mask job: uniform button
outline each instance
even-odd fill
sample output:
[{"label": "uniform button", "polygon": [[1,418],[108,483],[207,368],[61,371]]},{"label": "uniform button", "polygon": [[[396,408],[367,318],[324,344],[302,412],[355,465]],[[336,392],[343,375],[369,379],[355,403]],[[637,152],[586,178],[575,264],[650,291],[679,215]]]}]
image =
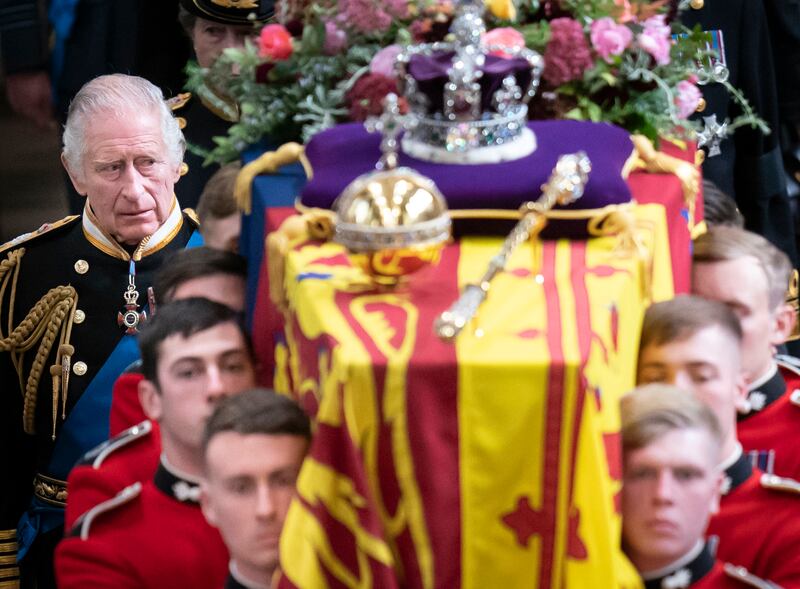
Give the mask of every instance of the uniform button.
[{"label": "uniform button", "polygon": [[704,6],[704,0],[691,0],[690,3],[691,8],[695,10],[699,10],[703,8]]},{"label": "uniform button", "polygon": [[80,361],[73,364],[73,372],[78,376],[82,376],[86,373],[88,368],[86,363]]},{"label": "uniform button", "polygon": [[186,119],[183,117],[176,117],[176,120],[180,129],[184,129],[186,127],[187,123]]},{"label": "uniform button", "polygon": [[706,109],[707,103],[705,99],[701,97],[696,108],[696,112],[702,112]]},{"label": "uniform button", "polygon": [[85,318],[85,312],[79,309],[77,309],[74,313],[74,321],[75,323],[80,324],[84,322]]},{"label": "uniform button", "polygon": [[84,274],[88,272],[89,268],[89,265],[87,261],[82,259],[75,262],[74,267],[75,271],[80,274]]}]

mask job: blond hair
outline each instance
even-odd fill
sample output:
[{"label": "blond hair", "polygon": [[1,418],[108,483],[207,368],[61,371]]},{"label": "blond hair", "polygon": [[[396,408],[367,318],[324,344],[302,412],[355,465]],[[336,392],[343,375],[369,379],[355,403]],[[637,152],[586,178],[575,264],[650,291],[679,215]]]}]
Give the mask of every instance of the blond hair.
[{"label": "blond hair", "polygon": [[625,452],[644,448],[671,431],[693,429],[705,431],[711,436],[715,447],[721,447],[723,440],[723,434],[718,420],[711,409],[688,392],[671,385],[656,383],[638,387],[623,397],[620,404],[622,445]]},{"label": "blond hair", "polygon": [[768,287],[770,307],[773,309],[784,302],[792,272],[792,266],[788,256],[760,235],[740,228],[729,226],[714,226],[693,241],[693,263],[708,263],[738,260],[747,257],[753,257],[764,272]]}]

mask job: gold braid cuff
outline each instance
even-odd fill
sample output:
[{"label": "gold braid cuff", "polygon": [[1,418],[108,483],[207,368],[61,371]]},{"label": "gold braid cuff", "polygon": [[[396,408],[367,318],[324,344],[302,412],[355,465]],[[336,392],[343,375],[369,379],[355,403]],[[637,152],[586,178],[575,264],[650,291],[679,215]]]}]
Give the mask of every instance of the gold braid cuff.
[{"label": "gold braid cuff", "polygon": [[[51,376],[52,388],[53,420],[52,436],[55,440],[57,413],[58,406],[62,406],[62,419],[65,414],[68,380],[63,374],[70,364],[70,359],[74,349],[69,343],[78,296],[73,286],[59,286],[52,289],[39,300],[18,325],[14,326],[14,309],[18,277],[25,248],[20,248],[9,253],[6,259],[0,262],[0,306],[10,283],[7,328],[5,332],[0,320],[0,352],[9,352],[19,378],[19,383],[24,399],[23,422],[26,433],[35,433],[34,418],[40,381],[53,346],[57,345],[55,364],[47,369]],[[36,351],[30,371],[26,379],[24,373],[24,354],[35,347]]]},{"label": "gold braid cuff", "polygon": [[281,166],[301,161],[308,177],[311,178],[311,169],[303,154],[303,146],[297,143],[291,142],[279,147],[276,151],[266,152],[255,160],[243,166],[237,177],[234,190],[234,194],[240,210],[246,214],[250,214],[252,209],[252,183],[259,174],[275,174]]}]

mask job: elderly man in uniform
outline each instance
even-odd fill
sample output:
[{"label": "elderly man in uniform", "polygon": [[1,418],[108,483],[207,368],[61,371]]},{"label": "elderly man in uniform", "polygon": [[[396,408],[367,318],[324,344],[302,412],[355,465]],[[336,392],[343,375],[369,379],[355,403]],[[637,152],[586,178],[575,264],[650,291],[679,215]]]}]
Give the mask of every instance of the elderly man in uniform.
[{"label": "elderly man in uniform", "polygon": [[201,485],[201,505],[207,521],[219,529],[230,553],[229,575],[225,589],[268,589],[279,562],[278,553],[280,535],[291,501],[295,494],[295,483],[310,441],[311,431],[309,419],[296,403],[286,397],[264,389],[254,389],[222,401],[207,422],[203,439],[204,475]]},{"label": "elderly man in uniform", "polygon": [[[239,120],[239,106],[219,89],[202,85],[195,90],[195,94],[183,93],[170,100],[171,105],[183,126],[188,144],[186,159],[188,170],[176,187],[177,196],[184,206],[196,207],[204,187],[219,166],[215,165],[202,166],[205,158],[202,152],[215,148],[214,136],[225,136],[232,124]],[[181,0],[179,20],[192,42],[199,67],[209,68],[226,48],[243,48],[246,39],[254,37],[258,31],[256,27],[274,15],[274,0],[253,0],[245,2],[222,2],[218,0]]]},{"label": "elderly man in uniform", "polygon": [[86,197],[84,212],[25,234],[0,248],[0,381],[4,384],[0,414],[0,447],[4,448],[0,462],[4,482],[0,492],[0,579],[12,586],[20,579],[16,556],[22,564],[23,586],[53,587],[52,550],[60,537],[68,471],[82,454],[108,437],[108,417],[113,381],[139,356],[134,336],[147,318],[147,290],[157,269],[171,254],[199,242],[195,221],[182,212],[172,189],[180,174],[184,145],[183,136],[159,89],[144,79],[117,74],[99,77],[84,86],[72,102],[64,132],[63,161],[78,193]]}]

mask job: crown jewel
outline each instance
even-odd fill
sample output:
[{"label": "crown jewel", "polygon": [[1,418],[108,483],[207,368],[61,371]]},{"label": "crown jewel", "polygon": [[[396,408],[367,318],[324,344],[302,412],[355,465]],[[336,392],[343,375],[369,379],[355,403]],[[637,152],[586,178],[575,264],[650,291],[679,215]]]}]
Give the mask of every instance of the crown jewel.
[{"label": "crown jewel", "polygon": [[544,61],[539,54],[526,48],[489,45],[482,45],[482,37],[486,30],[483,18],[484,3],[480,0],[462,0],[450,30],[453,41],[409,46],[397,57],[397,67],[403,91],[417,120],[415,127],[407,131],[402,142],[403,150],[410,155],[423,159],[448,163],[485,163],[524,157],[535,149],[535,138],[526,125],[527,103],[536,94]]}]

